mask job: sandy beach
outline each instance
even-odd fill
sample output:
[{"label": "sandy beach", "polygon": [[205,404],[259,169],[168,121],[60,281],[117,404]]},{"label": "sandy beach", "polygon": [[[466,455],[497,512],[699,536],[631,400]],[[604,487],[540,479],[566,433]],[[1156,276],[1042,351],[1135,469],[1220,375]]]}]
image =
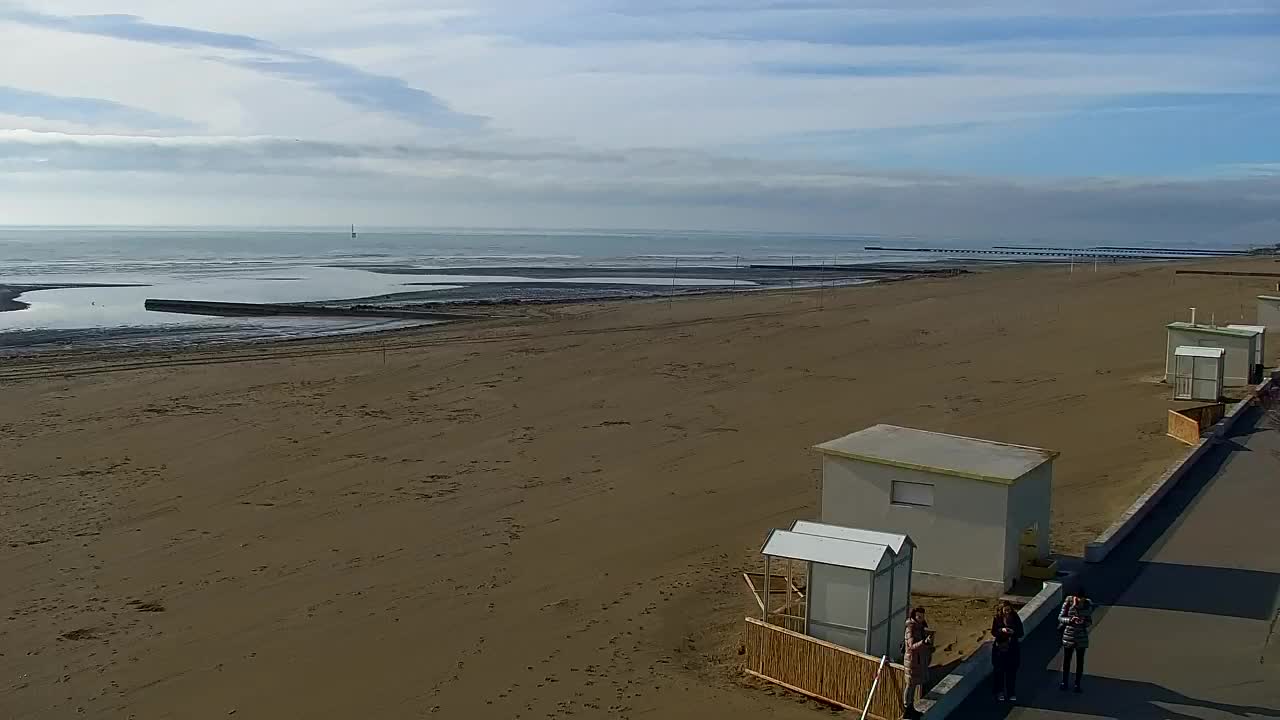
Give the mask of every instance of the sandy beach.
[{"label": "sandy beach", "polygon": [[[744,682],[736,664],[741,619],[753,606],[739,573],[758,568],[757,550],[767,530],[816,515],[819,460],[810,446],[881,421],[1060,450],[1055,469],[1053,546],[1076,555],[1185,447],[1165,434],[1164,325],[1196,306],[1201,320],[1252,322],[1255,295],[1274,288],[1276,279],[1174,275],[1175,267],[1280,271],[1271,258],[1187,263],[1017,267],[862,287],[511,309],[498,319],[450,328],[212,352],[17,358],[0,367],[0,707],[5,717],[272,718],[821,717],[827,709],[780,690]],[[934,606],[957,629],[938,640],[954,655],[971,646],[988,609],[984,603],[945,601]]]}]

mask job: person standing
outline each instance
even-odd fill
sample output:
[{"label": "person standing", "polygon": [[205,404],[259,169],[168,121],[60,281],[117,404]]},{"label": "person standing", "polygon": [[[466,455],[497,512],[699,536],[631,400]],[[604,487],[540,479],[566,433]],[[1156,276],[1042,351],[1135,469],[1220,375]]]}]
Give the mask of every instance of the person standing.
[{"label": "person standing", "polygon": [[1016,681],[1020,660],[1020,642],[1023,637],[1024,631],[1020,617],[1008,601],[1002,601],[998,606],[992,622],[991,633],[994,640],[992,650],[993,676],[993,689],[998,701],[1016,701]]},{"label": "person standing", "polygon": [[916,690],[924,691],[927,679],[933,647],[933,631],[929,630],[924,607],[915,607],[911,611],[906,622],[904,638],[904,665],[906,669],[903,703],[905,718],[919,718],[920,714],[915,707]]},{"label": "person standing", "polygon": [[1075,671],[1074,692],[1082,692],[1082,679],[1085,657],[1092,620],[1093,607],[1083,587],[1079,587],[1064,601],[1059,617],[1059,627],[1062,633],[1063,656],[1061,690],[1067,690],[1070,677],[1069,670],[1073,655],[1075,659]]}]

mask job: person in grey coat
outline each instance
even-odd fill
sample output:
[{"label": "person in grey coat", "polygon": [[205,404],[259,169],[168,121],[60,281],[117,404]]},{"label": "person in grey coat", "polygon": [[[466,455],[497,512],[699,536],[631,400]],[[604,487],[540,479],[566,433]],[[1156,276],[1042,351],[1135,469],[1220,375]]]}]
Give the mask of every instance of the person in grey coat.
[{"label": "person in grey coat", "polygon": [[1063,655],[1062,674],[1060,690],[1068,690],[1069,670],[1073,655],[1075,660],[1075,671],[1074,692],[1082,692],[1081,682],[1092,619],[1093,607],[1083,587],[1079,587],[1064,601],[1059,616],[1059,628],[1062,634]]}]

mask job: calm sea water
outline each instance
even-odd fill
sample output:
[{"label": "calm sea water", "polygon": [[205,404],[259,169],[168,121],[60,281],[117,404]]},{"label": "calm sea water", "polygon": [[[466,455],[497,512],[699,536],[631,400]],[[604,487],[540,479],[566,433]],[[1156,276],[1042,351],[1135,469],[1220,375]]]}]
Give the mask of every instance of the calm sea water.
[{"label": "calm sea water", "polygon": [[[872,237],[690,232],[585,232],[359,229],[354,240],[348,228],[271,230],[95,227],[0,227],[0,285],[96,283],[134,284],[142,287],[79,288],[33,291],[20,296],[30,309],[0,313],[0,348],[72,341],[102,342],[109,337],[154,338],[138,329],[184,329],[208,337],[255,337],[359,331],[388,327],[388,322],[364,320],[234,320],[146,312],[142,301],[152,297],[253,302],[295,302],[335,300],[450,287],[452,283],[519,282],[518,273],[511,277],[459,277],[373,273],[360,266],[403,266],[421,269],[468,267],[626,267],[630,277],[610,277],[599,282],[670,285],[670,267],[729,267],[754,263],[816,263],[917,262],[946,259],[942,256],[864,250],[864,245],[977,247],[970,242]],[[679,284],[715,286],[726,281],[681,276]],[[593,282],[588,273],[574,282]]]},{"label": "calm sea water", "polygon": [[[358,229],[358,238],[351,239],[349,228],[277,230],[91,227],[0,228],[0,266],[4,274],[107,272],[216,272],[298,264],[368,262],[450,266],[509,265],[599,265],[648,267],[668,266],[674,262],[732,265],[736,261],[831,260],[836,257],[841,262],[921,259],[909,254],[863,252],[863,246],[883,241],[875,236],[831,236],[727,233],[482,231],[474,230],[399,230]],[[894,240],[903,246],[927,244]]]}]

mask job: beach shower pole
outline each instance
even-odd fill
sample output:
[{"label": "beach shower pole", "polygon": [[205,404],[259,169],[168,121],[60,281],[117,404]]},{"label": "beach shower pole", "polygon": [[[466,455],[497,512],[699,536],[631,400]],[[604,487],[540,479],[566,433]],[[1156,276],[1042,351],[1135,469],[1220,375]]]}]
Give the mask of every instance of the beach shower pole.
[{"label": "beach shower pole", "polygon": [[888,661],[888,656],[882,656],[872,684],[862,711],[860,720],[866,720],[879,680]]},{"label": "beach shower pole", "polygon": [[[819,306],[820,311],[824,309],[824,303],[825,281],[819,273],[819,292],[818,294]],[[820,260],[819,263],[819,272],[822,266],[824,261]]]},{"label": "beach shower pole", "polygon": [[832,289],[834,295],[834,291],[836,282],[836,274],[838,271],[838,255],[833,255],[832,275],[831,284]]},{"label": "beach shower pole", "polygon": [[671,309],[672,304],[675,292],[679,258],[675,258],[675,263],[674,261],[671,288],[671,292],[669,296],[669,309]]}]

